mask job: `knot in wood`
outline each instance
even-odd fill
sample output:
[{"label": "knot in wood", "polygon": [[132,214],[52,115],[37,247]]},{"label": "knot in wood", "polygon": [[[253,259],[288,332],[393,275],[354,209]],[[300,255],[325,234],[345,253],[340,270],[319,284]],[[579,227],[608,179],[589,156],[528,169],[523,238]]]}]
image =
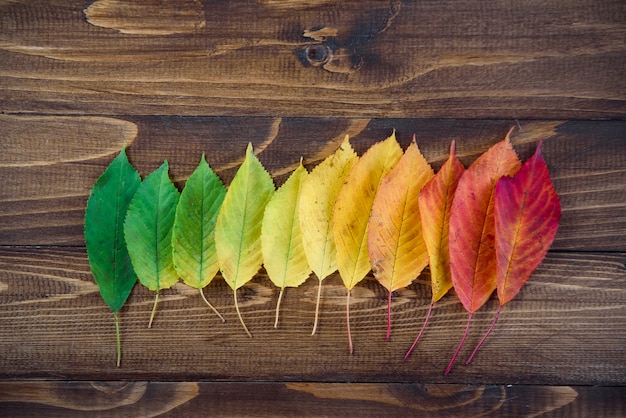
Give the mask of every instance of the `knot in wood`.
[{"label": "knot in wood", "polygon": [[310,66],[319,66],[323,65],[327,63],[331,60],[332,56],[332,52],[331,48],[327,45],[323,44],[315,44],[307,46],[304,52],[305,58]]}]

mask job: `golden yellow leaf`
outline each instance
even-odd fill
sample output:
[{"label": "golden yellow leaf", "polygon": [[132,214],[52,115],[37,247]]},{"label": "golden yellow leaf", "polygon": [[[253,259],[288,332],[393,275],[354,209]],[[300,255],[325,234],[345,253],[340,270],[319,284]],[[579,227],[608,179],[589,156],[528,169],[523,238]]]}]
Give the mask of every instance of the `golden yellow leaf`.
[{"label": "golden yellow leaf", "polygon": [[311,268],[319,280],[315,319],[312,334],[314,334],[318,322],[322,280],[332,273],[337,270],[336,249],[333,233],[333,213],[336,199],[340,189],[349,172],[357,161],[358,157],[350,145],[348,134],[339,148],[311,171],[305,178],[301,186],[299,206],[299,216],[303,239],[303,243],[307,259]]},{"label": "golden yellow leaf", "polygon": [[393,133],[389,138],[372,146],[353,167],[340,190],[335,204],[333,229],[337,250],[337,261],[338,269],[344,284],[348,290],[347,301],[347,321],[349,345],[352,353],[352,345],[349,324],[349,307],[350,291],[357,283],[363,279],[370,270],[370,265],[367,248],[368,223],[374,199],[383,178],[395,165],[402,156],[402,151]]}]

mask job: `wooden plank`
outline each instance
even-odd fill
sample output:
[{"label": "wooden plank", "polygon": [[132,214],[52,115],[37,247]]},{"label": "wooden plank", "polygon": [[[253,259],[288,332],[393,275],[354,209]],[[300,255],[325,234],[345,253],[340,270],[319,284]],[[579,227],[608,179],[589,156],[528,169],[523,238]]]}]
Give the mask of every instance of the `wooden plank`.
[{"label": "wooden plank", "polygon": [[[375,142],[384,139],[395,129],[402,146],[407,147],[414,132],[421,150],[436,169],[447,159],[450,140],[456,139],[458,153],[466,166],[491,145],[501,140],[516,120],[482,120],[378,119],[215,117],[136,117],[132,118],[25,116],[0,115],[3,151],[0,155],[0,245],[84,245],[82,225],[86,200],[93,184],[122,146],[127,145],[130,159],[144,177],[167,159],[170,163],[172,177],[181,188],[205,151],[210,164],[228,185],[242,159],[247,142],[252,142],[260,159],[280,184],[297,165],[301,156],[310,169],[336,149],[347,133],[360,155]],[[543,151],[563,207],[563,218],[553,249],[626,251],[626,122],[616,121],[563,122],[559,121],[521,121],[511,138],[521,158],[526,159],[531,155],[539,139],[545,139]]]},{"label": "wooden plank", "polygon": [[423,384],[274,383],[146,382],[36,382],[0,382],[0,406],[5,417],[42,416],[69,417],[91,416],[104,417],[133,416],[181,416],[190,417],[211,415],[215,417],[256,416],[290,417],[297,416],[347,416],[356,414],[366,417],[401,417],[426,415],[430,417],[467,416],[588,416],[612,418],[626,415],[626,387],[596,387],[501,385]]},{"label": "wooden plank", "polygon": [[207,297],[227,317],[224,325],[202,301],[197,291],[180,283],[161,293],[159,309],[152,328],[146,328],[155,294],[137,284],[121,314],[123,359],[121,368],[115,368],[115,343],[113,317],[100,297],[90,272],[84,248],[17,248],[0,250],[0,373],[0,379],[43,378],[47,379],[144,380],[244,380],[364,382],[499,383],[568,385],[623,384],[626,373],[623,350],[626,343],[626,254],[550,253],[518,296],[505,307],[495,330],[470,366],[463,363],[490,323],[498,303],[494,298],[475,315],[469,338],[451,375],[442,374],[462,335],[468,317],[455,295],[449,294],[437,304],[429,327],[417,349],[406,362],[402,359],[422,323],[431,298],[428,273],[421,276],[417,282],[393,295],[391,342],[385,342],[387,292],[370,276],[353,290],[350,307],[355,354],[348,355],[345,324],[345,290],[337,274],[324,281],[320,323],[316,336],[311,336],[317,281],[313,278],[297,289],[288,289],[283,299],[279,329],[273,328],[278,291],[262,272],[238,292],[240,306],[253,338],[246,336],[235,315],[232,290],[218,277],[204,290]]},{"label": "wooden plank", "polygon": [[156,1],[126,2],[99,0],[89,3],[67,0],[42,3],[22,0],[0,4],[0,94],[3,111],[72,114],[323,116],[380,117],[531,118],[574,119],[625,118],[626,14],[622,0],[580,1],[426,1],[414,2],[362,0],[343,1],[231,2],[187,1],[168,6]]}]

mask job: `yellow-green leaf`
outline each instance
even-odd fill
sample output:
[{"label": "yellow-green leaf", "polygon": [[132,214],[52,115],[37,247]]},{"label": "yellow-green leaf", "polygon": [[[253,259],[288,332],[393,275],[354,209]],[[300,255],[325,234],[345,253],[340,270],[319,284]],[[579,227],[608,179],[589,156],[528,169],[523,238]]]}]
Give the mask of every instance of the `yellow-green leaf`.
[{"label": "yellow-green leaf", "polygon": [[349,307],[350,291],[357,283],[363,279],[370,270],[370,265],[367,248],[368,223],[374,199],[382,179],[395,165],[402,156],[402,151],[393,133],[389,138],[372,146],[353,167],[340,190],[336,201],[333,219],[333,231],[337,249],[337,259],[338,269],[344,284],[348,290],[347,301],[347,321],[349,346],[351,354],[353,350],[349,324]]},{"label": "yellow-green leaf", "polygon": [[183,281],[188,285],[199,290],[200,294],[209,307],[224,321],[224,319],[219,313],[208,301],[201,290],[210,283],[218,271],[218,262],[214,235],[216,218],[225,195],[226,190],[219,178],[208,165],[203,154],[199,165],[187,180],[176,209],[175,221],[173,226],[172,237],[173,260],[175,268]]},{"label": "yellow-green leaf", "polygon": [[428,253],[423,239],[418,200],[419,193],[423,187],[435,174],[413,140],[396,166],[384,177],[376,195],[369,220],[368,251],[374,276],[388,291],[388,318],[387,341],[390,335],[391,296],[394,291],[408,286],[421,272],[428,263]]},{"label": "yellow-green leaf", "polygon": [[315,319],[312,333],[314,335],[318,322],[322,280],[337,270],[336,249],[333,231],[333,213],[336,199],[340,189],[349,172],[359,159],[350,144],[348,134],[345,139],[339,148],[311,171],[306,177],[301,186],[299,206],[299,216],[304,248],[309,265],[319,280],[318,287]]},{"label": "yellow-green leaf", "polygon": [[278,324],[279,309],[285,287],[296,287],[300,285],[307,279],[311,272],[306,256],[303,245],[299,219],[298,205],[301,185],[307,173],[305,169],[301,164],[291,175],[285,183],[272,196],[266,207],[263,220],[261,238],[262,243],[263,263],[269,278],[275,285],[281,289],[276,309],[275,328]]},{"label": "yellow-green leaf", "polygon": [[251,280],[261,267],[263,261],[262,256],[261,233],[264,210],[274,191],[274,185],[271,177],[253,153],[252,145],[248,144],[245,159],[239,168],[228,189],[218,215],[215,228],[215,240],[219,266],[223,277],[234,292],[235,306],[242,325],[247,333],[251,336],[241,316],[237,301],[236,290]]}]

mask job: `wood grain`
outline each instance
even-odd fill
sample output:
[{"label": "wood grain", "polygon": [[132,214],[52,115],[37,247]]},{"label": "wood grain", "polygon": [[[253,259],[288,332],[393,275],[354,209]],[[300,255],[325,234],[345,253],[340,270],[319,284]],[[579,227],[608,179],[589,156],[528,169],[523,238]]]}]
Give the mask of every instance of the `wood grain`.
[{"label": "wood grain", "polygon": [[85,2],[58,0],[50,4],[23,0],[0,4],[0,94],[4,112],[57,114],[212,115],[398,117],[598,119],[626,117],[626,42],[626,12],[620,0],[582,1],[424,1],[416,2],[357,0],[337,2],[267,1],[236,2],[184,1],[168,7],[157,1],[127,2],[112,0]]},{"label": "wood grain", "polygon": [[124,144],[128,147],[129,158],[144,177],[167,159],[170,164],[172,177],[181,188],[198,163],[202,152],[206,153],[208,162],[228,185],[242,160],[247,143],[252,142],[261,161],[280,185],[302,158],[309,170],[335,150],[346,134],[351,135],[353,145],[361,156],[373,143],[384,139],[395,129],[402,146],[407,147],[414,132],[421,151],[437,170],[446,160],[451,139],[456,139],[458,155],[466,166],[490,146],[503,138],[510,127],[519,125],[511,139],[521,158],[526,159],[533,153],[537,140],[544,139],[543,151],[563,207],[563,216],[553,249],[596,251],[601,250],[626,251],[626,121],[585,122],[492,120],[487,121],[395,119],[283,118],[85,117],[20,116],[0,115],[0,130],[6,133],[1,139],[5,151],[0,157],[0,245],[84,245],[83,231],[84,211],[89,192],[96,180]]},{"label": "wood grain", "polygon": [[[626,8],[621,0],[504,1],[466,0],[385,1],[365,0],[260,0],[243,2],[183,0],[177,2],[102,0],[11,1],[0,2],[0,415],[5,416],[450,416],[626,416],[626,336]],[[138,285],[121,314],[123,359],[117,370],[113,320],[89,272],[82,229],[88,190],[123,145],[144,178],[167,158],[175,184],[181,188],[205,151],[210,164],[228,185],[242,160],[248,141],[279,185],[302,159],[309,170],[335,150],[348,133],[359,155],[395,130],[404,149],[416,133],[418,146],[436,170],[445,161],[452,138],[466,167],[515,125],[512,141],[522,160],[531,156],[539,139],[564,211],[552,251],[517,297],[504,308],[497,327],[470,367],[459,362],[447,378],[442,373],[463,331],[467,315],[453,293],[442,299],[419,346],[406,363],[401,359],[415,337],[429,304],[428,271],[407,289],[393,295],[392,342],[385,343],[386,293],[371,276],[354,289],[351,309],[356,355],[348,356],[344,317],[345,291],[337,274],[325,281],[320,328],[311,338],[316,281],[285,293],[280,329],[272,329],[277,291],[262,272],[239,292],[243,313],[255,338],[249,339],[238,326],[230,289],[219,277],[205,292],[228,319],[224,325],[206,308],[196,291],[180,283],[164,293],[154,329],[146,329],[153,295]],[[493,299],[477,313],[462,357],[467,356],[492,319],[498,302]]]},{"label": "wood grain", "polygon": [[626,387],[609,388],[558,386],[431,384],[402,384],[264,383],[156,382],[77,382],[69,386],[63,382],[18,382],[0,383],[0,406],[5,417],[41,416],[80,417],[86,414],[95,417],[139,416],[186,417],[204,416],[227,417],[269,416],[278,417],[309,416],[347,416],[357,413],[361,416],[405,417],[410,416],[446,417],[455,416],[513,416],[520,417],[589,416],[592,410],[596,418],[623,416],[626,411]]},{"label": "wood grain", "polygon": [[[447,295],[437,304],[431,323],[417,349],[406,363],[402,358],[415,337],[430,301],[429,275],[423,274],[415,284],[393,294],[391,342],[386,342],[386,292],[370,275],[352,291],[351,315],[355,355],[348,355],[345,325],[345,288],[336,274],[324,283],[321,317],[317,335],[311,336],[317,282],[313,279],[284,294],[279,329],[273,329],[274,310],[279,292],[262,273],[239,291],[240,308],[254,337],[250,339],[238,325],[231,291],[223,280],[217,278],[205,290],[205,294],[227,319],[224,325],[206,306],[195,290],[181,283],[161,293],[160,309],[150,330],[147,326],[154,294],[137,284],[121,314],[123,359],[121,368],[116,368],[113,316],[101,299],[90,272],[84,248],[15,248],[0,250],[0,370],[0,378],[175,380],[232,380],[471,383],[496,384],[505,382],[520,384],[621,384],[626,373],[623,351],[626,340],[626,254],[550,253],[519,295],[507,305],[494,332],[470,367],[460,362],[448,378],[442,373],[462,334],[467,315],[455,295]],[[485,331],[499,303],[493,298],[476,315],[463,357],[467,356]]]}]

